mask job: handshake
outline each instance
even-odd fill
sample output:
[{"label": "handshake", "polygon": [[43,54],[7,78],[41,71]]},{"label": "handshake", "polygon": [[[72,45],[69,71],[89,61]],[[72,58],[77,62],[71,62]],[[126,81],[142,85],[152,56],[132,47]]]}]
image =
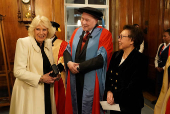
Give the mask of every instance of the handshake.
[{"label": "handshake", "polygon": [[60,63],[58,65],[54,64],[51,66],[53,72],[51,73],[50,74],[51,77],[58,77],[56,76],[60,73],[58,72],[62,72],[64,70],[64,66]]}]

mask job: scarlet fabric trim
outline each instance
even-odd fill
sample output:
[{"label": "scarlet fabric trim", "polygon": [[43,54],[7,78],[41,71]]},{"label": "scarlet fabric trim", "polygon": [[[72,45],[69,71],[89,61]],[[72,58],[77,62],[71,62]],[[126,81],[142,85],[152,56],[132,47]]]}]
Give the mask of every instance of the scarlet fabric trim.
[{"label": "scarlet fabric trim", "polygon": [[65,90],[62,78],[58,81],[55,81],[54,87],[55,85],[54,93],[55,91],[55,100],[56,104],[57,114],[65,114]]},{"label": "scarlet fabric trim", "polygon": [[170,114],[170,97],[169,97],[166,108],[166,113],[164,114]]},{"label": "scarlet fabric trim", "polygon": [[[110,32],[108,32],[108,30],[103,28],[103,31],[102,32],[100,37],[98,49],[99,48],[102,46],[106,49],[107,53],[107,68],[108,70],[110,59],[111,61],[113,46],[112,40],[112,36]],[[98,28],[102,28],[103,27],[98,26]],[[110,36],[111,38],[109,38]],[[112,46],[110,46],[111,44]]]},{"label": "scarlet fabric trim", "polygon": [[95,85],[94,92],[93,105],[92,110],[92,114],[100,114],[100,101],[99,103],[100,99],[99,86],[99,82],[98,77],[96,72],[96,76]]},{"label": "scarlet fabric trim", "polygon": [[[71,48],[72,48],[73,40],[76,33],[79,28],[75,29],[75,30],[72,35],[69,42]],[[71,51],[71,56],[72,54],[72,49]]]},{"label": "scarlet fabric trim", "polygon": [[67,90],[66,94],[67,92],[66,96],[65,107],[65,114],[73,114],[72,101],[71,97],[71,93],[70,80],[70,71],[68,71],[67,84]]},{"label": "scarlet fabric trim", "polygon": [[170,45],[169,47],[168,58],[170,55]]},{"label": "scarlet fabric trim", "polygon": [[58,83],[59,82],[55,81],[54,86],[54,91],[55,99],[56,107],[56,111],[58,108]]},{"label": "scarlet fabric trim", "polygon": [[[55,81],[54,85],[54,89],[55,101],[56,104],[57,114],[65,114],[65,90],[62,78],[58,81]],[[62,41],[62,43],[60,43],[60,49],[59,50],[57,64],[59,59],[59,58],[63,56],[63,53],[66,48],[66,47],[68,43],[66,41]]]},{"label": "scarlet fabric trim", "polygon": [[[163,46],[159,54],[160,56],[162,52],[162,51],[164,47],[165,46]],[[169,54],[168,53],[168,55],[169,55]]]},{"label": "scarlet fabric trim", "polygon": [[63,56],[63,52],[65,51],[66,47],[68,44],[66,41],[63,41],[60,46],[60,48],[58,56],[58,61],[59,59],[59,58]]},{"label": "scarlet fabric trim", "polygon": [[86,35],[83,37],[83,41],[81,47],[81,51],[84,46],[87,40],[87,36],[90,34],[89,31],[86,31]]}]

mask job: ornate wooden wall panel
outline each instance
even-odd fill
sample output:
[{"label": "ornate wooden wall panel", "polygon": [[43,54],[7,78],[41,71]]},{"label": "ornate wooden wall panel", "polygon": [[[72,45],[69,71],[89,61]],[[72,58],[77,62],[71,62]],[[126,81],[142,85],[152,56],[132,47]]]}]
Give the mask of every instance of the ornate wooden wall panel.
[{"label": "ornate wooden wall panel", "polygon": [[169,9],[165,9],[165,12],[164,17],[165,15],[164,22],[164,28],[165,30],[169,28],[170,23],[169,20],[169,15],[170,15],[169,11],[170,13]]},{"label": "ornate wooden wall panel", "polygon": [[143,13],[142,18],[143,19],[141,29],[142,27],[145,32],[144,35],[145,35],[144,42],[144,54],[147,55],[148,55],[148,40],[147,36],[149,24],[148,22],[149,18],[149,12],[148,14],[149,10],[149,6],[150,2],[149,0],[144,0],[143,4],[144,5],[140,8],[143,9]]},{"label": "ornate wooden wall panel", "polygon": [[50,0],[35,0],[35,14],[38,15],[45,16],[50,20],[52,20],[53,9],[51,8],[53,8],[52,5],[52,1]]},{"label": "ornate wooden wall panel", "polygon": [[148,46],[149,60],[150,58],[149,62],[150,62],[149,64],[153,65],[155,56],[157,51],[158,45],[157,47],[158,41],[158,39],[157,41],[159,34],[159,12],[158,14],[159,10],[159,0],[149,0],[153,3],[151,4],[150,5],[149,15],[149,19],[148,23],[149,22],[148,37]]},{"label": "ornate wooden wall panel", "polygon": [[[118,46],[117,43],[118,43],[117,39],[114,38],[117,37],[123,29],[123,26],[127,24],[135,24],[135,23],[140,25],[141,29],[143,26],[143,20],[142,16],[144,13],[144,8],[143,10],[144,2],[143,0],[111,0],[110,3],[111,4],[113,5],[110,5],[110,13],[111,17],[110,19],[112,18],[112,20],[110,20],[110,25],[110,30],[115,37],[113,38],[114,44],[114,51],[117,51],[118,50]],[[115,11],[111,10],[113,9],[117,10]],[[113,8],[114,7],[116,8]]]},{"label": "ornate wooden wall panel", "polygon": [[116,37],[115,35],[116,41],[115,39],[116,42],[112,45],[115,45],[115,50],[118,50],[118,37],[120,33],[120,29],[119,24],[120,23],[119,18],[119,11],[120,13],[119,6],[119,0],[116,0],[116,9],[115,13],[116,11],[115,16],[116,16],[115,19],[115,33]]},{"label": "ornate wooden wall panel", "polygon": [[109,5],[110,9],[109,16],[110,17],[109,22],[109,30],[112,34],[113,40],[114,46],[113,44],[113,48],[114,52],[116,50],[118,50],[118,34],[119,36],[118,31],[119,30],[118,23],[119,23],[118,19],[119,21],[118,17],[118,13],[119,11],[117,5],[119,3],[115,1],[117,0],[111,0],[109,4],[110,6]]},{"label": "ornate wooden wall panel", "polygon": [[165,30],[169,28],[170,28],[170,0],[163,0],[165,1],[164,6],[165,4],[165,8],[164,11],[165,9],[164,18],[164,28]]},{"label": "ornate wooden wall panel", "polygon": [[[22,38],[28,36],[27,30],[24,24],[19,22],[18,23],[18,19],[17,15],[18,11],[17,0],[0,0],[0,14],[5,15],[6,15],[5,19],[4,20],[5,37],[7,42],[8,53],[11,64],[11,68],[13,68],[14,57],[15,53],[16,42],[18,38]],[[43,15],[47,17],[52,21],[55,21],[59,23],[61,27],[60,27],[62,31],[61,33],[57,33],[57,34],[60,38],[64,40],[65,38],[64,16],[64,1],[62,0],[48,0],[50,1],[44,0],[35,0],[35,9],[36,15]],[[2,80],[0,80],[0,87],[2,87],[3,86],[5,82]],[[53,2],[55,7],[52,6]],[[2,63],[2,61],[0,61],[1,65]],[[1,60],[2,60],[1,56],[0,59]],[[55,14],[55,15],[52,14],[56,13]],[[0,66],[0,67],[4,67],[2,66]]]},{"label": "ornate wooden wall panel", "polygon": [[148,71],[148,80],[150,80],[149,86],[150,86],[153,88],[149,90],[151,91],[155,94],[157,94],[157,91],[155,91],[156,85],[157,87],[156,82],[156,71],[154,63],[155,58],[157,50],[159,45],[162,41],[162,32],[161,32],[163,28],[161,27],[162,23],[163,22],[159,19],[162,19],[162,10],[163,12],[162,7],[163,9],[162,5],[161,0],[150,0],[149,9],[148,27],[148,31],[147,38],[148,39],[147,46],[149,62]]},{"label": "ornate wooden wall panel", "polygon": [[128,20],[128,24],[133,24],[133,17],[134,11],[133,13],[134,7],[134,2],[133,1],[135,0],[130,0],[128,1],[127,10]]},{"label": "ornate wooden wall panel", "polygon": [[123,30],[123,26],[127,24],[128,24],[128,14],[127,16],[128,10],[127,12],[128,8],[127,10],[128,0],[119,0],[119,35],[122,30]]},{"label": "ornate wooden wall panel", "polygon": [[2,1],[0,5],[2,9],[0,10],[0,14],[5,15],[7,16],[5,17],[4,21],[5,37],[7,42],[7,46],[9,55],[10,62],[13,62],[14,58],[15,48],[16,42],[18,38],[27,36],[27,31],[24,25],[24,24],[18,22],[17,13],[18,12],[17,1],[15,0],[0,0]]},{"label": "ornate wooden wall panel", "polygon": [[54,2],[54,13],[55,17],[54,15],[54,21],[55,21],[60,24],[60,26],[61,32],[57,32],[58,39],[59,38],[63,40],[65,40],[65,24],[64,13],[65,15],[64,10],[64,0],[53,0]]},{"label": "ornate wooden wall panel", "polygon": [[[141,3],[140,5],[141,1],[142,0],[133,0],[133,13],[132,17],[133,15],[133,20],[132,24],[139,24],[140,27],[141,25],[141,11],[142,13],[141,7]],[[129,22],[129,24],[130,24],[130,23]]]}]

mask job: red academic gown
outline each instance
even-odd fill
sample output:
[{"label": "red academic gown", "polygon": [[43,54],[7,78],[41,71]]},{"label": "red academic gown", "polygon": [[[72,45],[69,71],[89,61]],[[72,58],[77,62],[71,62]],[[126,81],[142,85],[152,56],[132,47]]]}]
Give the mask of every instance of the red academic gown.
[{"label": "red academic gown", "polygon": [[[55,101],[56,103],[57,114],[65,114],[65,109],[64,111],[65,107],[65,71],[61,73],[61,79],[59,81],[55,81],[54,86]],[[54,43],[53,44],[53,54],[55,63],[57,64],[61,62],[64,66],[63,56],[63,53],[66,48],[66,47],[68,43],[65,41],[59,40],[61,39],[56,39]]]}]

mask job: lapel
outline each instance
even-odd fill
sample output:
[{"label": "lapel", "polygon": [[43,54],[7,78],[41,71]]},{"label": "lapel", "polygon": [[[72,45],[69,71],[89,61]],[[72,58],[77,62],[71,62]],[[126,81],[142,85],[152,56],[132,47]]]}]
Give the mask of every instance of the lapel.
[{"label": "lapel", "polygon": [[[30,37],[31,42],[33,47],[35,51],[39,53],[40,51],[40,49],[35,40],[33,37]],[[50,39],[45,39],[44,44],[44,51],[47,50],[45,51],[49,50],[50,47],[49,42],[48,40]]]},{"label": "lapel", "polygon": [[[77,58],[82,54],[81,47],[83,39],[84,31],[83,34],[78,37],[80,37],[77,47],[75,56],[75,60]],[[85,45],[84,44],[84,46],[85,46]]]},{"label": "lapel", "polygon": [[44,51],[47,50],[45,51],[49,51],[50,47],[51,45],[52,47],[52,44],[50,39],[45,39],[44,44]]},{"label": "lapel", "polygon": [[32,46],[36,52],[40,53],[40,51],[41,51],[34,38],[32,37],[30,37],[31,42]]},{"label": "lapel", "polygon": [[[44,51],[45,53],[49,59],[50,63],[52,63],[51,59],[50,58],[50,44],[52,47],[51,39],[45,39],[44,44]],[[41,49],[40,48],[37,44],[35,39],[32,37],[30,37],[31,43],[33,48],[37,53],[41,53]]]},{"label": "lapel", "polygon": [[114,68],[118,68],[123,55],[123,50],[119,50],[121,51],[118,51],[113,59],[115,58],[115,64],[113,64],[114,66]]},{"label": "lapel", "polygon": [[[124,61],[119,67],[119,71],[124,72],[128,70],[129,70],[129,67],[130,69],[133,64],[135,62],[132,60],[135,60],[136,55],[135,57],[136,50],[135,49],[133,50],[132,51]],[[122,52],[119,62],[120,63],[120,62],[122,58],[123,54]],[[119,64],[118,64],[118,65],[119,65]]]}]

